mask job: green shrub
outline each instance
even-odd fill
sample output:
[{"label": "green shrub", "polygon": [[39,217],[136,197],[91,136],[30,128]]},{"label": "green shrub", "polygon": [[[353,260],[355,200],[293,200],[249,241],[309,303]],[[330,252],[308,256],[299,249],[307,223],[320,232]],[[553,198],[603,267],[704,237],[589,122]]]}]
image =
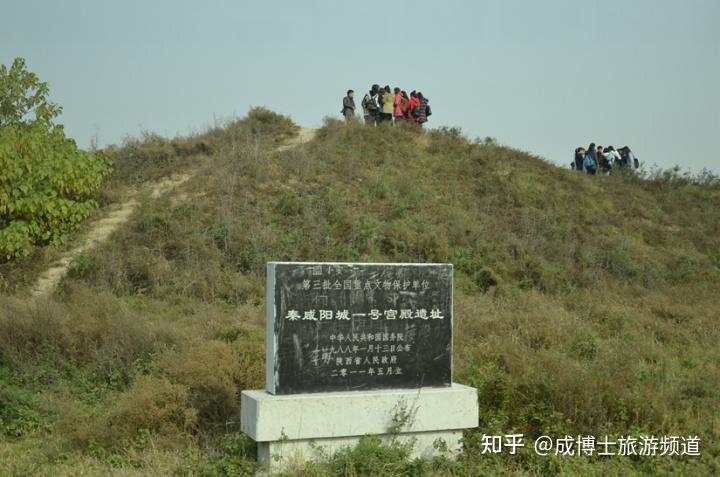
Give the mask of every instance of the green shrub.
[{"label": "green shrub", "polygon": [[0,435],[17,438],[24,436],[41,429],[49,428],[49,420],[39,401],[39,396],[30,391],[8,383],[0,375]]},{"label": "green shrub", "polygon": [[262,107],[252,107],[245,118],[223,121],[218,125],[210,129],[203,137],[216,142],[226,148],[234,144],[240,143],[267,142],[271,144],[277,144],[296,135],[299,128],[294,124],[290,118],[279,114]]},{"label": "green shrub", "polygon": [[[29,255],[34,245],[58,244],[86,218],[97,205],[93,199],[103,180],[111,171],[111,165],[107,157],[100,153],[92,153],[79,150],[74,141],[65,137],[62,126],[52,124],[52,119],[61,110],[46,101],[47,84],[38,82],[36,76],[24,70],[24,61],[17,59],[9,71],[4,65],[0,69],[0,258],[8,259]],[[26,119],[31,110],[35,112],[35,120]]]},{"label": "green shrub", "polygon": [[217,455],[215,457],[212,467],[219,477],[241,477],[253,475],[259,466],[256,461],[257,449],[256,443],[246,435],[238,432],[224,435],[220,439]]},{"label": "green shrub", "polygon": [[329,475],[356,475],[360,476],[369,475],[380,477],[384,476],[407,475],[421,475],[425,473],[417,471],[415,463],[407,461],[411,447],[394,440],[384,444],[379,437],[375,435],[362,436],[357,446],[346,448],[335,453],[327,464],[329,471]]},{"label": "green shrub", "polygon": [[43,126],[0,126],[0,255],[8,259],[20,255],[29,255],[33,245],[58,244],[87,217],[98,204],[91,198],[98,190],[102,181],[111,171],[109,161],[101,154],[79,151],[74,142],[65,138],[61,128],[57,127],[48,130]]}]

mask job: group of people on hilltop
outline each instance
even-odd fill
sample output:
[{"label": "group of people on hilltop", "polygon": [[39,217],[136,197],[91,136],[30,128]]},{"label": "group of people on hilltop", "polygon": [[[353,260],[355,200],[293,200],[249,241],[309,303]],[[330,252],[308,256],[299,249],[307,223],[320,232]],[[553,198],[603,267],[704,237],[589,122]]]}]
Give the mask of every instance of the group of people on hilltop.
[{"label": "group of people on hilltop", "polygon": [[587,149],[583,147],[579,147],[575,149],[574,161],[570,164],[572,169],[592,175],[600,173],[605,174],[610,174],[613,168],[632,168],[637,169],[640,165],[639,159],[633,153],[629,147],[625,146],[617,151],[613,146],[602,147],[591,142]]},{"label": "group of people on hilltop", "polygon": [[[428,99],[420,92],[413,91],[409,94],[397,87],[392,90],[389,85],[382,88],[375,83],[362,99],[361,105],[363,112],[363,118],[366,125],[376,126],[382,123],[389,123],[393,124],[404,123],[421,125],[427,122],[432,113]],[[342,113],[346,120],[355,120],[355,113],[354,90],[348,90],[346,95],[343,99]]]}]

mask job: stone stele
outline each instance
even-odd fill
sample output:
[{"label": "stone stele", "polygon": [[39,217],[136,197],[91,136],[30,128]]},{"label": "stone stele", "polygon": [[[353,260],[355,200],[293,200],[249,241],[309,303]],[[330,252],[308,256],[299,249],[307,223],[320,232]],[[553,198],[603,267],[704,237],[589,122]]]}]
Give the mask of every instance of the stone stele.
[{"label": "stone stele", "polygon": [[412,456],[432,457],[441,454],[452,456],[461,450],[462,430],[478,426],[477,390],[452,382],[452,264],[386,264],[270,262],[267,266],[267,381],[265,390],[247,390],[242,392],[241,429],[258,443],[258,459],[270,472],[330,454],[342,447],[355,445],[363,435],[378,434],[384,441],[394,439],[412,446]]}]

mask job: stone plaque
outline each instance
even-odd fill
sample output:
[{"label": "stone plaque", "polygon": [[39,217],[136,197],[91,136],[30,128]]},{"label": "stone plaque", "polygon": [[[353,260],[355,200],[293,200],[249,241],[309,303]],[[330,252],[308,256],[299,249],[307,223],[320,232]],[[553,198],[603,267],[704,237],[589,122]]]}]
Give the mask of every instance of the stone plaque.
[{"label": "stone plaque", "polygon": [[267,268],[267,390],[274,394],[286,394],[395,388],[409,388],[449,386],[452,381],[452,337],[453,269],[451,264],[378,264],[269,262]]}]

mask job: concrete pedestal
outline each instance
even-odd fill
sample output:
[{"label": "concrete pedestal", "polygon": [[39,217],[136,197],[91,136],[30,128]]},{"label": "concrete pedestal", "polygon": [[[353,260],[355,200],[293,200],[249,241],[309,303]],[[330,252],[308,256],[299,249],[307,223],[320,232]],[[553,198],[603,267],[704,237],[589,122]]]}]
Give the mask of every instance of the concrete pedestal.
[{"label": "concrete pedestal", "polygon": [[452,455],[460,450],[463,429],[478,427],[478,406],[476,389],[458,384],[444,388],[401,389],[283,395],[273,395],[261,390],[242,391],[241,429],[258,443],[258,460],[271,471],[283,469],[294,463],[315,459],[343,447],[355,445],[363,435],[376,434],[388,439],[389,433],[402,442],[413,441],[413,457],[422,456],[428,458],[441,454]]}]

